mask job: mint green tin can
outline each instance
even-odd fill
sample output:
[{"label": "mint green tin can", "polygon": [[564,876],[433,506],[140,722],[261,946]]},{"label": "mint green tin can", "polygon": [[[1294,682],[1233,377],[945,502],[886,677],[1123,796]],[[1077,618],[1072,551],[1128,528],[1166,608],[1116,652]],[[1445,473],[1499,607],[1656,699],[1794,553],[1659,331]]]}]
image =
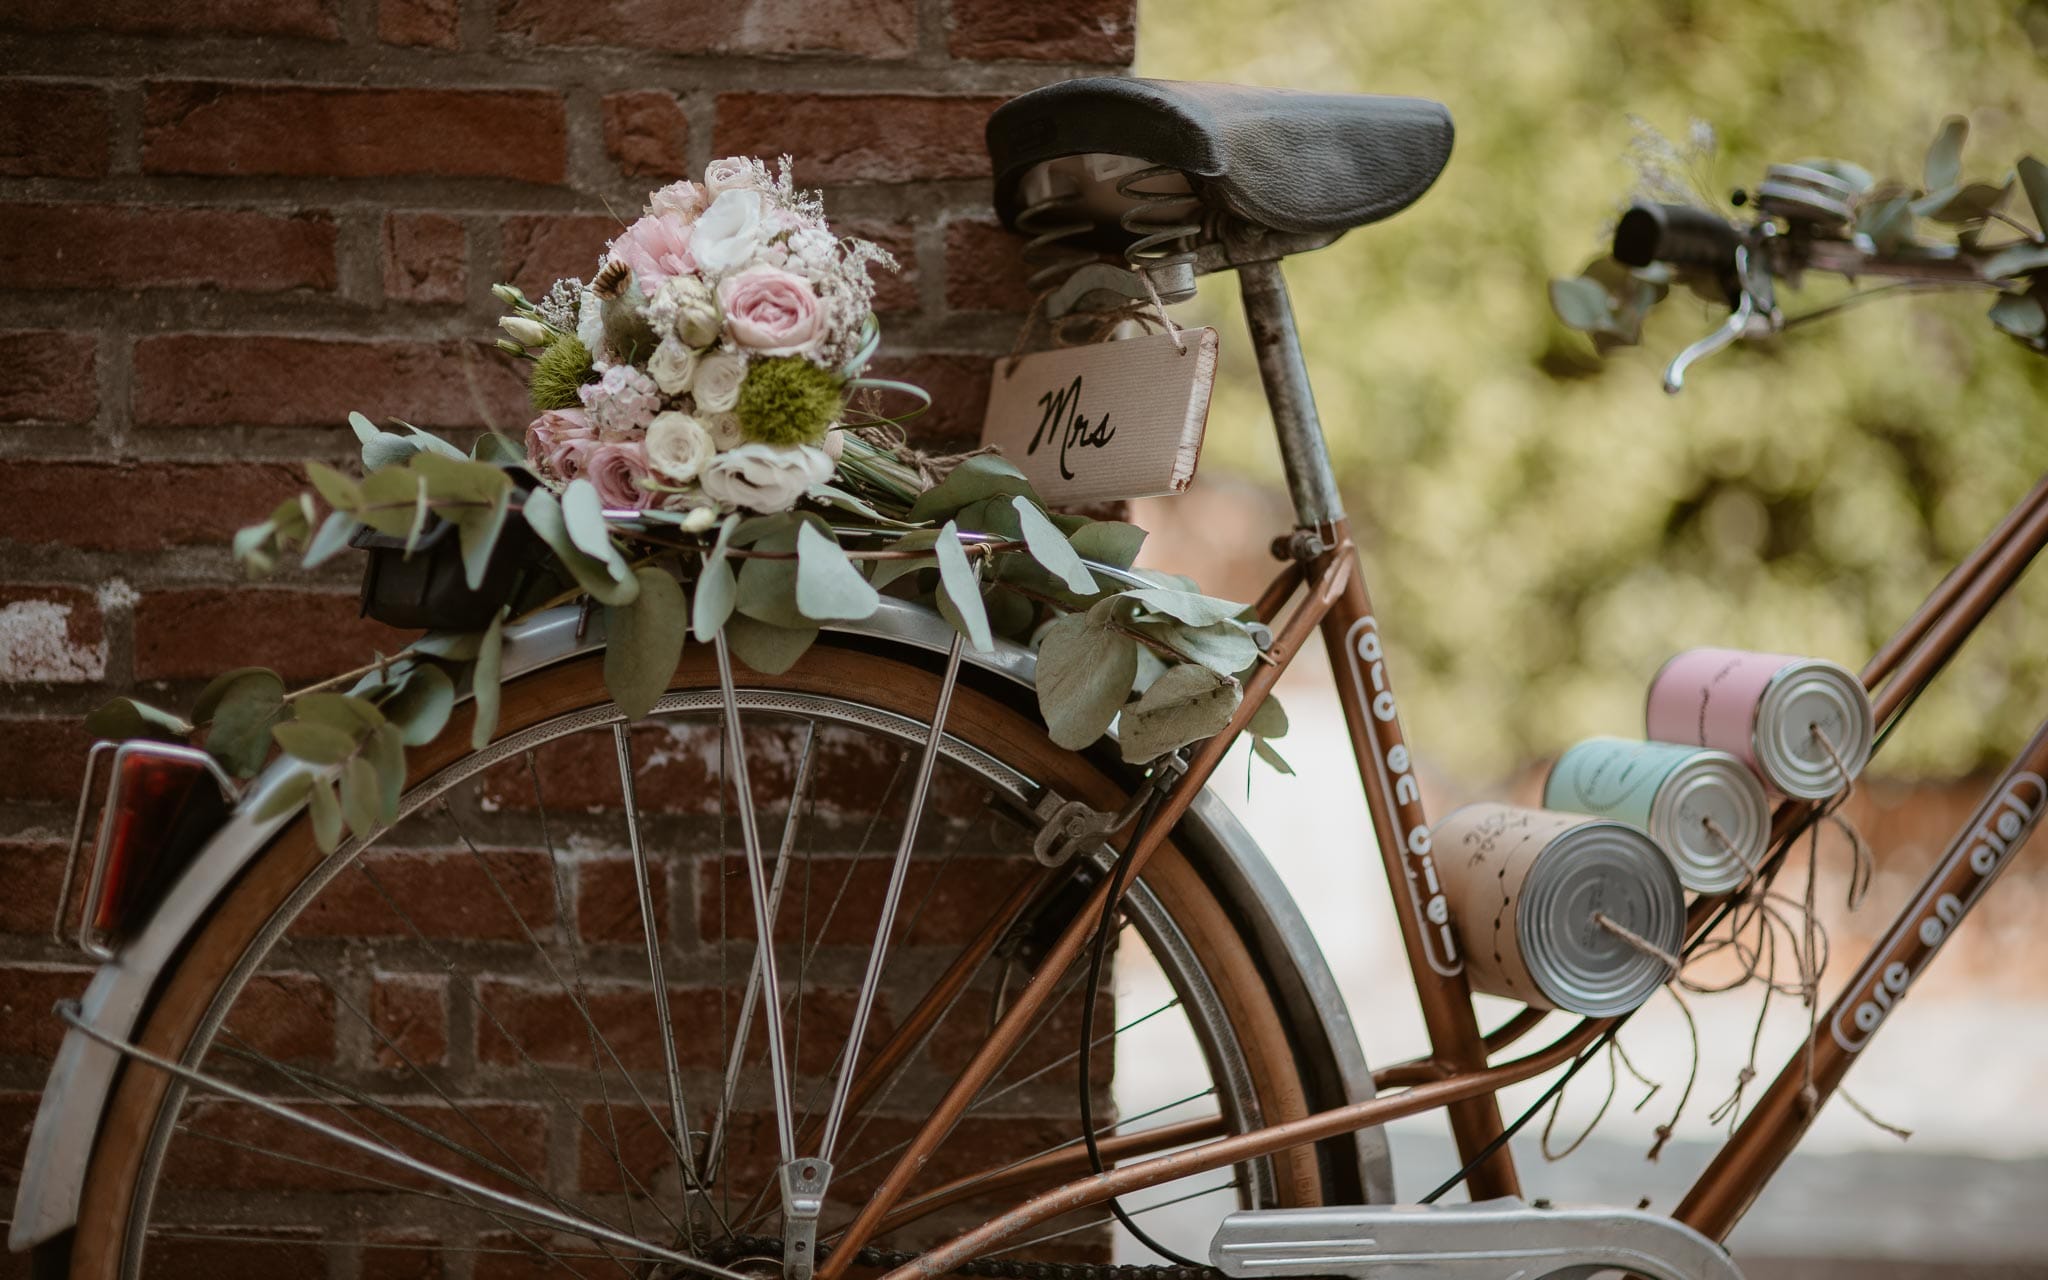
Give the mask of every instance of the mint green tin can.
[{"label": "mint green tin can", "polygon": [[1745,764],[1727,752],[1687,745],[1598,737],[1575,744],[1558,759],[1545,784],[1543,803],[1548,809],[1606,817],[1633,825],[1649,834],[1666,853],[1686,888],[1708,894],[1726,893],[1738,887],[1762,856],[1767,843],[1770,811],[1763,785]]}]

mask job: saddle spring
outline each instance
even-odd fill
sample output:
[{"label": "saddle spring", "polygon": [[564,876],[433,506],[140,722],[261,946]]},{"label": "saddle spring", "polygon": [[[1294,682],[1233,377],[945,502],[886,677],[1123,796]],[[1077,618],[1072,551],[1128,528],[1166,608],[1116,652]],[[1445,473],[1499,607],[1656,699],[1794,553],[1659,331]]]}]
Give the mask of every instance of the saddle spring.
[{"label": "saddle spring", "polygon": [[[1136,238],[1123,253],[1130,269],[1148,278],[1160,302],[1170,304],[1195,296],[1195,238],[1203,231],[1200,200],[1188,189],[1185,174],[1171,166],[1152,166],[1121,176],[1115,185],[1119,195],[1133,204],[1118,220],[1123,229]],[[1181,190],[1145,190],[1140,184],[1156,179],[1173,179]]]},{"label": "saddle spring", "polygon": [[1064,242],[1093,230],[1093,223],[1084,215],[1074,212],[1083,201],[1077,192],[1058,191],[1025,207],[1015,218],[1015,226],[1030,237],[1022,250],[1022,257],[1031,271],[1027,283],[1034,294],[1041,294],[1056,287],[1081,267],[1097,260],[1097,255]]}]

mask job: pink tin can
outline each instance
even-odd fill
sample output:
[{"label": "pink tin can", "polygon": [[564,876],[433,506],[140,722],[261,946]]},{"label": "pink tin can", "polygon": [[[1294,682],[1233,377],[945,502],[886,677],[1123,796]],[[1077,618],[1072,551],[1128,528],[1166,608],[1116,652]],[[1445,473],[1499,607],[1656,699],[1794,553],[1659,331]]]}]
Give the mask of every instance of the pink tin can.
[{"label": "pink tin can", "polygon": [[1779,795],[1820,800],[1838,792],[1863,769],[1873,746],[1873,717],[1867,694],[1854,674],[1834,663],[1819,659],[1719,648],[1698,648],[1678,654],[1666,663],[1651,683],[1646,706],[1647,736],[1653,740],[1708,747],[1735,755]]}]

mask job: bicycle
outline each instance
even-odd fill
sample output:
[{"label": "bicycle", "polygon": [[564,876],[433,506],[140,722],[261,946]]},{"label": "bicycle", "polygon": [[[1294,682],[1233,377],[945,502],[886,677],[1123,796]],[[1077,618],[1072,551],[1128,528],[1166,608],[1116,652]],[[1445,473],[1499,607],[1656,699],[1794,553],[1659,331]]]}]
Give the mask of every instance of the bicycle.
[{"label": "bicycle", "polygon": [[[1028,235],[1053,305],[1177,302],[1203,273],[1237,270],[1297,517],[1256,611],[1272,638],[1225,730],[1151,770],[1053,745],[1029,705],[1033,655],[1016,645],[969,657],[944,621],[900,602],[831,632],[783,675],[735,674],[724,647],[690,649],[649,717],[630,720],[603,693],[602,639],[571,604],[508,631],[497,740],[472,750],[467,704],[414,756],[396,824],[323,856],[304,812],[257,818],[275,773],[257,781],[76,1006],[39,1118],[11,1238],[51,1274],[120,1276],[200,1235],[365,1268],[391,1251],[441,1249],[482,1275],[523,1256],[578,1274],[840,1277],[853,1267],[1059,1280],[1309,1274],[1738,1276],[1718,1245],[1911,982],[2028,836],[2048,795],[2048,723],[2033,736],[1816,1029],[1811,1054],[1779,1075],[1673,1217],[1522,1203],[1497,1089],[1592,1059],[1628,1015],[1589,1016],[1537,1051],[1504,1057],[1549,1016],[1535,1007],[1482,1031],[1443,897],[1377,622],[1327,457],[1278,263],[1414,203],[1449,160],[1451,120],[1435,103],[1099,78],[1047,87],[1000,110],[989,127],[1002,219]],[[1329,651],[1432,1046],[1429,1056],[1370,1071],[1319,952],[1267,866],[1204,785],[1292,660],[1318,635]],[[2048,479],[2031,491],[1862,671],[1882,738],[2048,540]],[[1836,239],[1650,210],[1628,225],[1631,256],[1698,267],[1730,283],[1732,341],[1754,323],[1771,272],[1931,272]],[[1450,1122],[1473,1205],[1394,1206],[1385,1122],[1439,1109]],[[1105,1268],[1103,1227],[1187,1199],[1224,1216],[1207,1266]],[[1199,1056],[1210,1084],[1190,1097],[1110,1095],[1115,1062],[1150,1053]],[[1165,997],[1108,1029],[1099,982],[1112,947],[1120,970]],[[848,998],[910,997],[856,1053],[842,1043]],[[774,864],[773,887],[740,905],[727,822]],[[1766,878],[1826,806],[1788,799],[1774,809]],[[1683,937],[1695,947],[1731,909],[1726,893],[1691,902]],[[863,878],[877,831],[898,837],[886,888]],[[838,914],[850,895],[879,898],[879,934]],[[1126,255],[1126,267],[1079,272],[1073,246]],[[487,971],[450,948],[451,937],[494,947]],[[1074,157],[1123,157],[1077,179]],[[751,1064],[752,1037],[765,1026],[767,1072]],[[891,1105],[906,1082],[939,1102]]]}]

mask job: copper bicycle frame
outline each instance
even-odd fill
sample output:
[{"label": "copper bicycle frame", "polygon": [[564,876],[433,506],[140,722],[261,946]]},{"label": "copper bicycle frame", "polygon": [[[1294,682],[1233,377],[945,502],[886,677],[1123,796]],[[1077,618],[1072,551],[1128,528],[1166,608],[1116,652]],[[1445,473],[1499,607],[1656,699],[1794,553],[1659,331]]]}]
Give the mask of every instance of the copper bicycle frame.
[{"label": "copper bicycle frame", "polygon": [[[890,1273],[888,1280],[940,1274],[1048,1220],[1150,1186],[1441,1108],[1445,1109],[1473,1200],[1520,1193],[1496,1091],[1564,1065],[1594,1046],[1620,1019],[1584,1019],[1540,1051],[1493,1065],[1488,1060],[1533,1030],[1547,1014],[1530,1008],[1482,1036],[1461,963],[1432,962],[1446,922],[1429,914],[1435,884],[1419,790],[1407,768],[1407,750],[1358,553],[1336,500],[1285,293],[1274,262],[1241,263],[1247,310],[1302,527],[1288,540],[1294,557],[1258,599],[1258,615],[1270,622],[1298,595],[1226,728],[1194,747],[1184,774],[1166,790],[1151,822],[1122,841],[1133,879],[1166,837],[1315,629],[1330,654],[1381,858],[1391,886],[1432,1053],[1374,1072],[1375,1087],[1400,1091],[1130,1163],[1046,1191]],[[1891,1006],[2023,845],[2048,796],[2048,720],[2044,720],[1816,1025],[1810,1048],[1798,1049],[1675,1211],[1676,1218],[1717,1239],[1724,1238],[1797,1142]],[[820,1266],[817,1280],[839,1280],[872,1235],[969,1192],[1087,1167],[1071,1157],[961,1179],[898,1209],[915,1176],[1019,1042],[1093,934],[1112,883],[1105,879],[1082,907]],[[2043,477],[1930,596],[1862,671],[1880,729],[1888,731],[2048,543],[2048,477]],[[1826,802],[1784,801],[1774,815],[1765,872],[1773,872]],[[1119,1134],[1113,1154],[1126,1159],[1187,1142],[1194,1134],[1172,1125],[1155,1141]],[[1703,938],[1732,896],[1696,899],[1687,913],[1688,948]],[[1853,1048],[1836,1039],[1837,1020],[1876,1002],[1879,1020]],[[916,1040],[929,1020],[913,1015],[891,1039]],[[2012,798],[2016,787],[2039,789],[2031,807]],[[989,925],[999,931],[1011,916],[1005,909]]]}]

